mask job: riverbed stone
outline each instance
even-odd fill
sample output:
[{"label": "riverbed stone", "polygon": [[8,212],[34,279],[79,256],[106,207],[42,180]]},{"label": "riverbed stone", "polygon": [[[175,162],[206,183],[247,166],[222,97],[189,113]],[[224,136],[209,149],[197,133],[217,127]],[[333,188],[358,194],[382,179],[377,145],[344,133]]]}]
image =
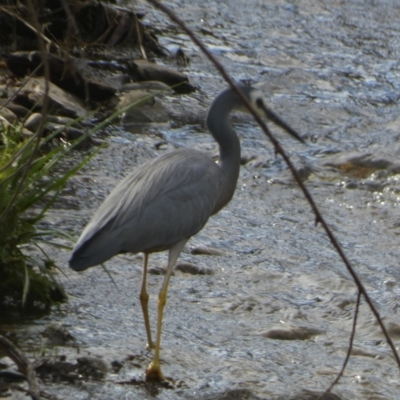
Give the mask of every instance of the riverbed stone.
[{"label": "riverbed stone", "polygon": [[[53,84],[49,81],[48,85],[49,89],[48,93],[49,99],[49,108],[52,113],[57,113],[61,115],[73,118],[82,117],[86,115],[86,109],[82,101],[78,98]],[[42,110],[44,98],[46,91],[46,83],[44,78],[40,77],[34,77],[36,78],[31,78],[15,97],[15,102],[27,108],[31,108],[33,107],[38,110]]]}]

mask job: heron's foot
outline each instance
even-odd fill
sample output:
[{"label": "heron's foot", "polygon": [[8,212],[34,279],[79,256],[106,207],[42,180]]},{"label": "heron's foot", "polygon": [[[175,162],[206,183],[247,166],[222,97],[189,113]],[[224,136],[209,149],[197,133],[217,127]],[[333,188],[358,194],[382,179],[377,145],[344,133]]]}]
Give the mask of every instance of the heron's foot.
[{"label": "heron's foot", "polygon": [[152,381],[150,382],[159,381],[163,381],[166,379],[165,378],[161,371],[160,365],[157,363],[151,362],[146,370],[146,381]]}]

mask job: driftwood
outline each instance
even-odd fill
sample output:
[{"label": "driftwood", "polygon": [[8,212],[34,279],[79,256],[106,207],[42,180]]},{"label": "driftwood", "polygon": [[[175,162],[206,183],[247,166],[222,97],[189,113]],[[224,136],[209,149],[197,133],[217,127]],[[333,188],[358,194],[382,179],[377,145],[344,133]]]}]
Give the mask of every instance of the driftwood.
[{"label": "driftwood", "polygon": [[0,351],[7,355],[18,367],[19,371],[24,374],[29,385],[29,394],[33,400],[40,400],[39,388],[36,380],[36,376],[35,371],[33,366],[28,359],[14,344],[4,337],[5,336],[0,335]]}]

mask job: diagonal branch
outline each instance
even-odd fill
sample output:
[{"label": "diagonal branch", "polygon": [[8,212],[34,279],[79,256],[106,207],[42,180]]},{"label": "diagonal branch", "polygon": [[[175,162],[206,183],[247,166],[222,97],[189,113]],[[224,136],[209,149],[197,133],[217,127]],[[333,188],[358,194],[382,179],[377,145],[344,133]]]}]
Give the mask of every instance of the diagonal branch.
[{"label": "diagonal branch", "polygon": [[169,18],[183,29],[192,40],[209,59],[219,72],[224,79],[238,95],[242,100],[244,104],[274,146],[275,152],[280,154],[288,166],[294,178],[310,205],[315,215],[316,222],[321,224],[330,240],[352,277],[359,291],[364,297],[376,319],[393,353],[397,364],[400,370],[400,358],[397,352],[394,344],[388,333],[378,312],[360,279],[351,265],[339,243],[323,217],[310,193],[302,181],[296,169],[286,153],[281,146],[279,142],[272,134],[264,122],[257,113],[225,70],[221,63],[210,53],[206,47],[176,14],[163,4],[156,0],[146,0],[151,4],[166,14]]}]

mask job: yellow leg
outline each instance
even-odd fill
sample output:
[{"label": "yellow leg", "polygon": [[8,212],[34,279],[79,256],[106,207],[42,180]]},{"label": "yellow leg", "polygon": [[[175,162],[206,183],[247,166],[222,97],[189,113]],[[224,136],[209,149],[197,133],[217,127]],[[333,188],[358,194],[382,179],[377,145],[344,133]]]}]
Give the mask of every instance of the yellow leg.
[{"label": "yellow leg", "polygon": [[187,241],[187,239],[184,239],[172,246],[169,250],[169,256],[168,265],[165,276],[163,284],[161,290],[159,294],[158,305],[157,334],[155,349],[155,352],[153,360],[149,365],[146,371],[146,380],[157,381],[165,379],[161,371],[160,364],[160,346],[162,326],[163,313],[164,307],[166,303],[168,286],[171,274],[178,258],[183,248]]},{"label": "yellow leg", "polygon": [[147,274],[148,254],[144,252],[144,263],[143,272],[142,285],[140,295],[140,300],[142,308],[147,337],[148,342],[147,347],[150,349],[154,349],[154,344],[152,340],[151,333],[149,318],[148,309],[148,304],[149,296],[147,292]]}]

